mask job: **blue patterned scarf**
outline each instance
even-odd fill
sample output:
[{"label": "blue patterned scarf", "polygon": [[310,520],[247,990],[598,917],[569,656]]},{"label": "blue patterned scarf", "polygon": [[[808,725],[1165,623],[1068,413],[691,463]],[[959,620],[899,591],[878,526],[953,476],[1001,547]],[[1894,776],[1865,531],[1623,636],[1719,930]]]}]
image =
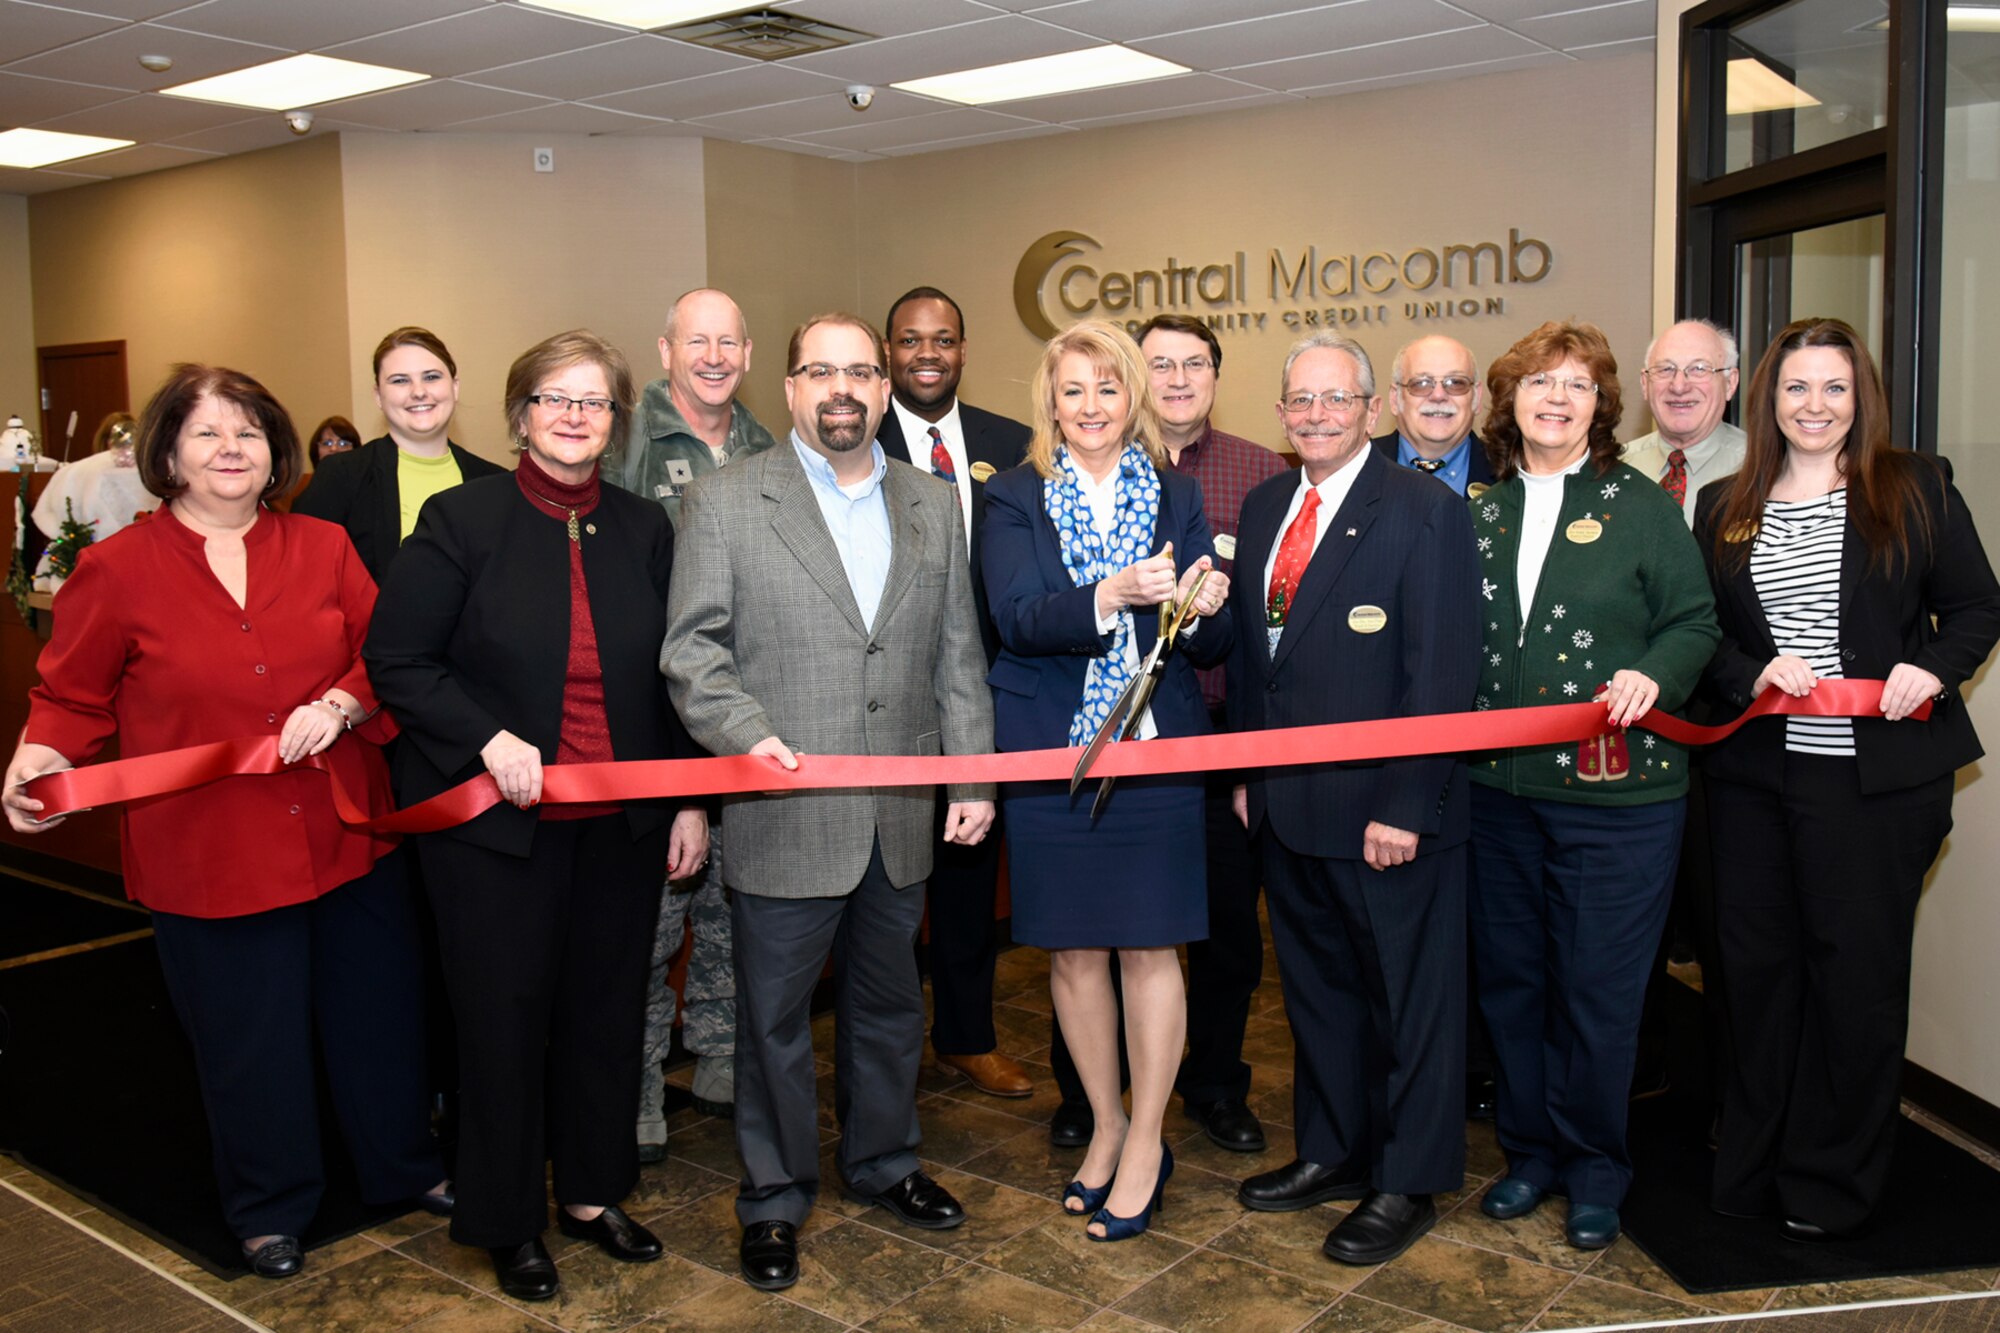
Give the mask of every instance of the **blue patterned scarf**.
[{"label": "blue patterned scarf", "polygon": [[[1142,447],[1126,447],[1119,459],[1115,523],[1108,540],[1098,533],[1082,491],[1078,472],[1066,447],[1058,446],[1055,453],[1056,477],[1043,483],[1045,509],[1057,532],[1063,564],[1078,587],[1094,584],[1151,555],[1162,485]],[[1089,743],[1132,678],[1131,647],[1135,630],[1130,607],[1119,611],[1109,652],[1091,659],[1081,700],[1070,729],[1069,742],[1073,747]]]}]

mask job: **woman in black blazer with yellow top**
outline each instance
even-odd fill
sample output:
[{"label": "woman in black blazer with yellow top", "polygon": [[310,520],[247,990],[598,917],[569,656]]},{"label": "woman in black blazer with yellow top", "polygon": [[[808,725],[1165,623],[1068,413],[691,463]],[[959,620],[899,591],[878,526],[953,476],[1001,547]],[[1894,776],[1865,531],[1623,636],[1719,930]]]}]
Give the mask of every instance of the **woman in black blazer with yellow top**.
[{"label": "woman in black blazer with yellow top", "polygon": [[373,684],[405,734],[395,760],[401,799],[415,802],[486,772],[505,801],[466,823],[417,839],[458,1029],[462,1092],[454,1240],[490,1249],[503,1290],[519,1300],[552,1298],[558,1278],[539,1236],[548,1219],[543,1160],[552,1159],[562,1233],[593,1240],[618,1260],[657,1260],[660,1243],[617,1208],[638,1179],[632,1112],[637,1103],[646,975],[663,879],[691,875],[707,857],[707,816],[698,802],[672,812],[657,801],[542,807],[543,765],[661,759],[697,753],[670,704],[658,667],[673,560],[673,528],[661,507],[599,481],[597,459],[634,402],[630,371],[614,346],[583,330],[547,339],[514,362],[505,391],[510,428],[524,446],[517,472],[471,482],[433,497],[389,572],[363,653]]},{"label": "woman in black blazer with yellow top", "polygon": [[[1823,678],[1885,679],[1881,715],[1852,719],[1760,718],[1706,753],[1720,950],[1736,1064],[1725,1092],[1712,1202],[1725,1215],[1779,1217],[1786,1236],[1811,1243],[1858,1231],[1879,1199],[1890,1167],[1907,1018],[1915,912],[1924,877],[1950,829],[1954,771],[1983,753],[1959,692],[2000,640],[2000,589],[1965,504],[1939,461],[1889,446],[1887,404],[1871,357],[1851,328],[1838,320],[1810,319],[1787,326],[1760,362],[1746,397],[1747,458],[1739,473],[1702,490],[1695,520],[1724,636],[1706,677],[1713,694],[1740,711],[1768,687],[1803,697]],[[1935,701],[1928,722],[1908,717],[1925,698]]]}]

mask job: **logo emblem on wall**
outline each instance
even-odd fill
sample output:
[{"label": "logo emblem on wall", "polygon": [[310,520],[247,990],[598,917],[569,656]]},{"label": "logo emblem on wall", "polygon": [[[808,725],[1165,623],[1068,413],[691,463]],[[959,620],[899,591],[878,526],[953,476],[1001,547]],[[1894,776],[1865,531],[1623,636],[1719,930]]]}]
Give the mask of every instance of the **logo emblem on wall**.
[{"label": "logo emblem on wall", "polygon": [[1044,235],[1029,246],[1019,262],[1014,276],[1013,293],[1016,310],[1025,327],[1038,338],[1049,339],[1059,331],[1059,326],[1050,319],[1042,305],[1042,289],[1048,273],[1060,260],[1083,252],[1074,242],[1082,241],[1093,247],[1100,246],[1095,239],[1079,232],[1060,230]]}]

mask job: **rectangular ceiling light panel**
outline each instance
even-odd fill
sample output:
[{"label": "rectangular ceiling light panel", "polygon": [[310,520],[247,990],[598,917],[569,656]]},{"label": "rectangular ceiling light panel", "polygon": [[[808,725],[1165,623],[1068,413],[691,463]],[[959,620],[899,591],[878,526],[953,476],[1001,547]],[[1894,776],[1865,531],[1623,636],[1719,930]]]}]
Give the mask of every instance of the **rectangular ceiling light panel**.
[{"label": "rectangular ceiling light panel", "polygon": [[302,54],[160,90],[165,95],[263,110],[290,110],[425,81],[427,74],[311,54]]},{"label": "rectangular ceiling light panel", "polygon": [[1736,116],[1821,105],[1820,101],[1763,63],[1753,58],[1738,58],[1727,61],[1726,114]]},{"label": "rectangular ceiling light panel", "polygon": [[709,0],[521,0],[528,6],[643,30],[650,30],[710,17],[740,8],[740,3],[716,4]]},{"label": "rectangular ceiling light panel", "polygon": [[900,90],[970,105],[983,105],[1135,83],[1188,73],[1190,68],[1114,44],[892,84]]},{"label": "rectangular ceiling light panel", "polygon": [[0,167],[37,168],[131,146],[131,140],[16,127],[0,134]]}]

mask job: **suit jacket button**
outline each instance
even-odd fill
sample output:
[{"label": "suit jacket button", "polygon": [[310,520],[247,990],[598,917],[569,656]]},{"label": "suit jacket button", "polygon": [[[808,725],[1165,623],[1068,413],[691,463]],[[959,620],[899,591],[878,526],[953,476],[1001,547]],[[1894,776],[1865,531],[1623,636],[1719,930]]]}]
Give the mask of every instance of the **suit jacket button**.
[{"label": "suit jacket button", "polygon": [[879,710],[880,706],[879,701],[871,701],[867,704],[868,712],[874,712]]},{"label": "suit jacket button", "polygon": [[1272,681],[1267,684],[1267,693],[1277,693],[1280,687],[1276,681]]},{"label": "suit jacket button", "polygon": [[877,654],[880,650],[880,645],[872,642],[867,645],[866,653],[870,655]]},{"label": "suit jacket button", "polygon": [[1843,660],[1850,662],[1854,661],[1856,657],[1855,651],[1851,649],[1844,649],[1841,655]]}]

